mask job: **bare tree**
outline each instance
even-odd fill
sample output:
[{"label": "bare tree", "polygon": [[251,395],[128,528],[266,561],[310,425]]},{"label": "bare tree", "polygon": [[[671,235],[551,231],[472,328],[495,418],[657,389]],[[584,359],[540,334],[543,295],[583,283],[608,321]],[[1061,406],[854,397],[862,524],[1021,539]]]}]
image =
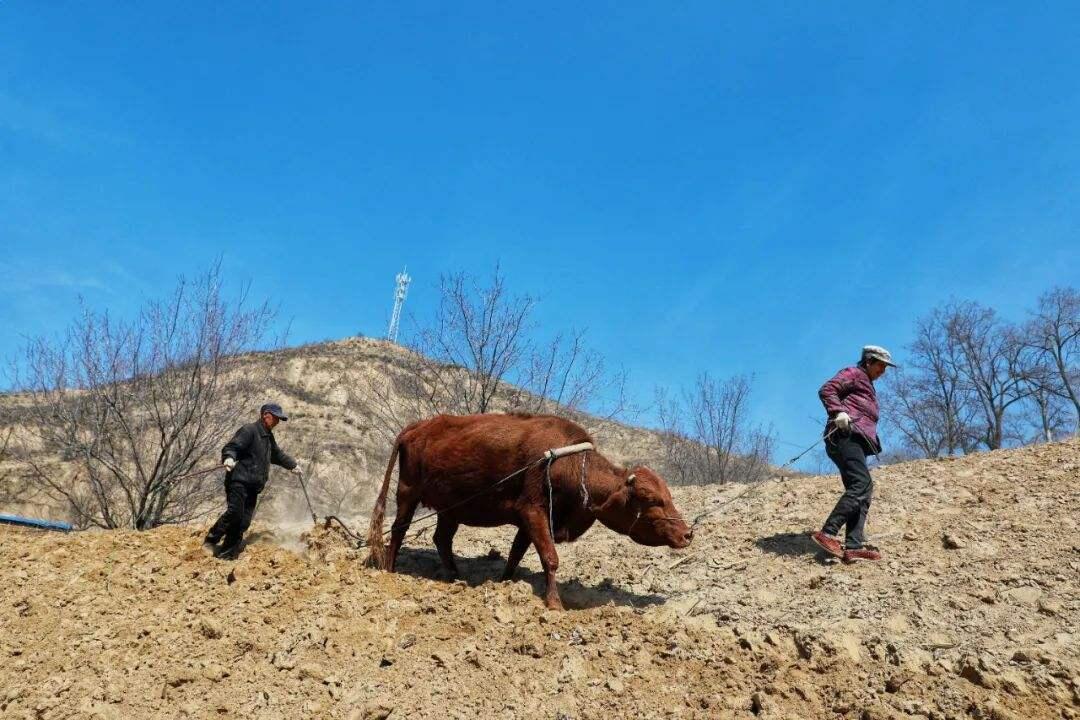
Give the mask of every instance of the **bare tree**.
[{"label": "bare tree", "polygon": [[930,457],[972,451],[977,444],[972,425],[977,410],[968,391],[963,371],[964,358],[949,332],[950,316],[947,310],[940,308],[917,320],[915,340],[907,348],[909,361],[903,373],[890,374],[885,381],[883,400],[888,410],[883,414],[901,433],[908,445]]},{"label": "bare tree", "polygon": [[1001,449],[1006,438],[1006,414],[1010,407],[1028,397],[1031,391],[1023,372],[1023,344],[1016,330],[1000,320],[994,310],[972,302],[961,302],[950,305],[946,310],[948,339],[957,351],[961,360],[959,368],[964,385],[979,408],[983,428],[979,439],[989,449]]},{"label": "bare tree", "polygon": [[190,476],[201,462],[215,462],[220,442],[253,407],[256,382],[232,356],[259,348],[274,314],[268,304],[247,307],[245,291],[234,301],[225,300],[219,264],[191,282],[182,278],[169,298],[147,302],[134,320],[124,321],[86,308],[61,339],[38,338],[29,342],[16,377],[17,387],[29,395],[27,424],[38,448],[47,456],[56,456],[75,465],[75,478],[48,466],[35,454],[31,458],[33,482],[49,496],[67,504],[74,522],[80,526],[145,529],[163,524],[183,522],[201,515],[218,482],[207,475]]},{"label": "bare tree", "polygon": [[422,418],[441,413],[460,414],[506,411],[579,416],[589,412],[610,420],[626,410],[625,372],[609,370],[601,356],[587,347],[584,330],[558,334],[547,344],[538,343],[532,316],[536,299],[511,292],[498,266],[487,283],[460,272],[440,279],[440,303],[431,322],[419,325],[407,343],[405,358],[387,369],[387,376],[371,377],[356,390],[355,402],[372,414],[375,428],[390,440],[403,427]]},{"label": "bare tree", "polygon": [[417,365],[433,412],[484,413],[491,410],[506,380],[519,366],[530,350],[528,338],[531,314],[536,301],[529,295],[511,295],[500,270],[497,266],[489,285],[484,286],[463,272],[441,278],[440,304],[433,324],[419,331],[415,348],[419,357],[427,361]]},{"label": "bare tree", "polygon": [[1038,354],[1041,360],[1056,376],[1056,381],[1046,383],[1044,388],[1055,388],[1053,392],[1069,402],[1074,410],[1074,429],[1080,432],[1080,292],[1073,288],[1055,288],[1040,297],[1030,320],[1025,326],[1023,336],[1024,343]]},{"label": "bare tree", "polygon": [[1028,389],[1025,418],[1036,434],[1032,440],[1025,437],[1025,441],[1053,442],[1055,438],[1066,435],[1072,425],[1065,392],[1061,389],[1061,380],[1056,370],[1050,363],[1050,356],[1039,349],[1029,346],[1023,354],[1020,371]]},{"label": "bare tree", "polygon": [[880,394],[884,411],[883,416],[889,418],[889,423],[899,431],[903,446],[915,451],[920,457],[936,457],[954,452],[956,447],[949,449],[949,414],[944,412],[933,393],[928,391],[926,379],[909,372],[904,374],[891,374],[885,378],[883,390]]},{"label": "bare tree", "polygon": [[917,320],[915,340],[907,346],[907,360],[904,371],[889,374],[883,382],[881,395],[882,417],[899,432],[907,449],[905,453],[932,458],[973,451],[978,444],[973,425],[978,409],[972,398],[963,370],[964,358],[958,345],[949,334],[950,315],[943,309],[937,309]]},{"label": "bare tree", "polygon": [[514,390],[509,395],[507,407],[512,411],[540,414],[553,413],[579,417],[588,412],[594,417],[609,420],[622,415],[629,407],[626,391],[627,374],[622,370],[610,371],[602,356],[587,346],[583,329],[567,334],[557,334],[546,346],[530,346],[529,359],[517,374]]},{"label": "bare tree", "polygon": [[769,472],[768,460],[772,450],[772,437],[767,431],[752,426],[749,417],[752,379],[739,375],[719,382],[706,374],[701,374],[692,389],[682,391],[680,398],[674,398],[662,389],[657,392],[657,405],[664,440],[665,460],[681,484],[753,482]]}]

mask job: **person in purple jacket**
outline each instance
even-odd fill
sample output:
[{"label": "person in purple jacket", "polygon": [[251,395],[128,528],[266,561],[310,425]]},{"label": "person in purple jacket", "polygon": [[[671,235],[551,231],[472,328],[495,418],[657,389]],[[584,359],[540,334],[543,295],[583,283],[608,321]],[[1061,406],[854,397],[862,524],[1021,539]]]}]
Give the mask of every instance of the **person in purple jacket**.
[{"label": "person in purple jacket", "polygon": [[[812,534],[811,539],[826,552],[847,562],[863,560],[881,560],[880,552],[865,545],[865,525],[872,498],[873,482],[867,466],[866,456],[879,454],[882,448],[876,431],[879,412],[874,382],[882,376],[888,367],[896,367],[888,351],[879,346],[869,345],[864,347],[858,364],[840,371],[820,388],[819,396],[828,414],[825,430],[826,453],[839,469],[845,490],[821,530]],[[839,536],[841,526],[846,529],[843,543]]]}]

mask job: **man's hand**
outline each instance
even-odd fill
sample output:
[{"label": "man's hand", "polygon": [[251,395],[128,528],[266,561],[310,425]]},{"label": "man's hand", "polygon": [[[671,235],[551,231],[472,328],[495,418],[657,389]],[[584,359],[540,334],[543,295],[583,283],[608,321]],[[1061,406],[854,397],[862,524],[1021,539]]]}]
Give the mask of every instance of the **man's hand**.
[{"label": "man's hand", "polygon": [[224,468],[228,471],[232,471],[236,463],[235,459],[231,457],[226,457],[222,464]]},{"label": "man's hand", "polygon": [[849,416],[846,412],[840,412],[832,419],[836,427],[843,432],[849,432],[851,425],[851,420]]},{"label": "man's hand", "polygon": [[303,473],[301,468],[299,464],[298,464],[293,468],[289,471],[296,475],[302,477]]}]

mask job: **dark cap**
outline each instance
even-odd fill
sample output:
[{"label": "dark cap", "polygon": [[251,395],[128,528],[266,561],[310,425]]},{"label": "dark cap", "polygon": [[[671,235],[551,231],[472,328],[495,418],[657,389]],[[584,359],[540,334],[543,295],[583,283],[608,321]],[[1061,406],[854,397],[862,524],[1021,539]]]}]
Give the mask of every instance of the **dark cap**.
[{"label": "dark cap", "polygon": [[275,403],[268,403],[260,407],[260,416],[264,413],[269,413],[283,421],[287,421],[288,417],[284,413],[280,405]]}]

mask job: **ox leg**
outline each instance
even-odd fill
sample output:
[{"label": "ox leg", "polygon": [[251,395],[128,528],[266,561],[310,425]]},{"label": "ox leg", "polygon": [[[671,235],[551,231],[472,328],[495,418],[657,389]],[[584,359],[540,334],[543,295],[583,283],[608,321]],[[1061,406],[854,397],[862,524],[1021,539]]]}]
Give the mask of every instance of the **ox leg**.
[{"label": "ox leg", "polygon": [[418,498],[403,496],[399,493],[396,518],[392,526],[392,531],[386,563],[386,567],[389,572],[394,572],[398,554],[419,502]]},{"label": "ox leg", "polygon": [[545,574],[546,583],[545,604],[549,609],[562,610],[563,606],[559,593],[556,578],[559,561],[554,542],[549,533],[548,519],[542,510],[531,510],[525,517],[525,524],[531,541],[537,549]]},{"label": "ox leg", "polygon": [[502,576],[502,581],[507,581],[511,580],[531,542],[528,531],[524,528],[519,528],[516,534],[511,547],[507,561],[506,567]]},{"label": "ox leg", "polygon": [[440,515],[438,519],[434,537],[435,544],[444,567],[455,579],[459,577],[459,572],[454,559],[452,549],[453,538],[459,527],[459,523],[447,519]]}]

